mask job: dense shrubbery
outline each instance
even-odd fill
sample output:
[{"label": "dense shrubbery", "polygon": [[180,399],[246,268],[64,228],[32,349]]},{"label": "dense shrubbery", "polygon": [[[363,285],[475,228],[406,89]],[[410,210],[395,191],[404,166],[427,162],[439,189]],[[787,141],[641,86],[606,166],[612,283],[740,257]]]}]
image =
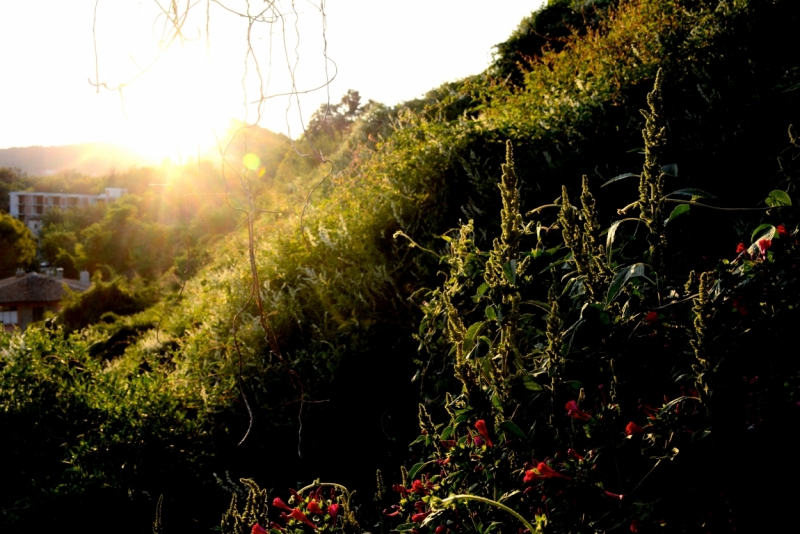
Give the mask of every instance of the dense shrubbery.
[{"label": "dense shrubbery", "polygon": [[[210,421],[220,401],[216,390],[205,390],[202,395],[190,389],[176,377],[156,370],[173,367],[174,352],[151,339],[147,356],[118,357],[111,363],[102,356],[113,354],[113,341],[97,330],[68,335],[59,329],[43,329],[0,338],[0,424],[4,430],[0,450],[8,466],[1,490],[4,531],[25,527],[16,520],[40,521],[42,517],[63,525],[82,525],[90,531],[100,531],[103,523],[117,521],[121,514],[133,514],[131,529],[148,525],[143,516],[153,510],[152,492],[192,492],[185,482],[195,479],[194,464],[213,455],[213,444],[209,437]],[[130,322],[126,328],[131,332],[152,326]]]},{"label": "dense shrubbery", "polygon": [[[672,189],[674,166],[662,166],[665,128],[658,86],[651,96],[645,132],[645,164],[639,178],[639,199],[624,211],[636,210],[604,230],[599,224],[595,202],[585,179],[579,201],[570,202],[566,189],[556,206],[558,217],[546,217],[540,208],[528,222],[522,216],[510,147],[500,187],[503,199],[502,232],[488,252],[477,248],[472,221],[447,238],[450,273],[444,286],[429,295],[421,338],[432,354],[429,375],[440,395],[445,393],[443,424],[436,425],[423,404],[420,409],[422,461],[412,466],[395,488],[399,502],[385,510],[396,530],[507,532],[521,526],[537,532],[624,531],[646,532],[664,527],[671,532],[727,532],[799,525],[789,508],[791,497],[779,495],[780,479],[797,476],[798,462],[784,461],[780,473],[760,466],[778,450],[792,450],[798,442],[786,429],[800,423],[800,414],[795,401],[800,363],[786,352],[791,343],[791,325],[796,322],[798,232],[788,193],[778,189],[767,197],[763,220],[748,239],[701,273],[673,260],[668,243],[683,237],[667,223],[697,208],[709,194],[696,189]],[[800,154],[795,143],[791,157]]]},{"label": "dense shrubbery", "polygon": [[[440,401],[418,407],[421,435],[411,444],[423,453],[388,493],[378,473],[377,507],[385,506],[376,529],[418,532],[560,532],[609,531],[730,532],[799,527],[790,507],[792,495],[780,495],[780,481],[797,475],[799,465],[783,455],[781,472],[764,467],[764,460],[798,445],[789,429],[800,422],[796,399],[800,381],[800,362],[786,354],[797,317],[798,223],[791,208],[800,146],[792,131],[779,185],[766,199],[760,223],[747,230],[750,236],[704,272],[689,270],[669,253],[668,243],[683,237],[673,223],[680,217],[691,218],[712,195],[697,189],[670,190],[678,167],[661,163],[666,134],[658,80],[647,113],[643,172],[617,177],[639,182],[639,199],[619,212],[635,211],[604,230],[599,225],[595,200],[585,178],[578,203],[572,204],[565,188],[558,202],[533,210],[530,221],[523,217],[510,143],[500,188],[503,204],[500,235],[487,252],[479,250],[472,221],[441,237],[449,244],[447,281],[423,301],[425,315],[419,338],[432,356],[423,373]],[[229,532],[259,531],[264,526],[279,531],[330,530],[329,512],[312,496],[292,495],[287,506],[277,496],[273,502],[285,522],[268,519],[265,493],[263,512]],[[559,215],[545,216],[548,207]]]},{"label": "dense shrubbery", "polygon": [[[386,477],[400,494],[380,489],[377,516],[363,502],[356,520],[365,529],[512,530],[525,526],[491,503],[441,499],[462,491],[510,506],[530,522],[557,531],[622,528],[655,529],[662,518],[674,530],[734,519],[741,532],[753,519],[768,523],[778,513],[749,492],[712,493],[722,484],[742,490],[726,466],[770,457],[762,448],[781,441],[781,423],[795,418],[790,400],[798,373],[789,359],[746,358],[742,355],[777,352],[793,318],[792,298],[793,240],[789,210],[729,212],[694,206],[662,227],[679,200],[719,207],[752,206],[776,187],[774,158],[784,149],[786,128],[797,116],[798,59],[788,53],[799,9],[789,1],[688,2],[639,0],[605,4],[573,32],[550,20],[546,35],[559,37],[558,46],[515,50],[512,42],[499,51],[504,58],[532,57],[526,72],[507,84],[488,73],[440,88],[406,107],[352,106],[343,100],[331,124],[319,122],[309,133],[334,166],[287,156],[271,176],[254,164],[226,183],[256,190],[259,207],[282,213],[258,216],[255,254],[267,316],[291,371],[301,378],[300,393],[267,347],[256,306],[247,303],[253,286],[244,243],[234,238],[222,240],[173,306],[163,302],[140,315],[94,326],[92,357],[132,380],[160,380],[166,418],[201,404],[207,415],[193,422],[216,443],[194,442],[195,474],[205,480],[225,469],[280,488],[322,477],[365,491],[376,465],[385,470],[404,459],[419,391],[425,404],[424,431],[404,481]],[[668,143],[647,170],[648,179],[720,195],[719,200],[697,191],[670,197],[637,193],[632,177],[601,188],[596,185],[641,165],[640,108],[662,66]],[[313,495],[323,514],[310,511],[313,487],[285,502],[320,526],[332,527],[330,504],[342,504],[343,493]],[[264,494],[244,511],[228,512],[234,529],[265,523]],[[504,157],[506,139],[515,147],[516,183],[507,165],[502,199],[496,196],[496,172]],[[5,359],[15,359],[29,336],[62,338],[61,332],[36,331],[8,338]],[[165,532],[171,514],[200,505],[172,490],[164,502]],[[242,389],[255,413],[255,426],[241,448],[233,450],[249,426],[249,413],[236,386],[241,354]],[[117,482],[126,450],[97,468]],[[625,222],[602,234],[618,218],[612,210],[639,199],[626,215],[642,222]],[[771,224],[758,231],[776,234],[763,254],[751,233],[762,222]],[[773,496],[765,469],[748,472],[763,495]],[[23,404],[10,388],[3,412],[13,418]],[[742,517],[746,497],[764,506],[764,516]],[[41,443],[56,458],[62,440],[54,434]],[[187,488],[196,479],[175,468],[173,482]],[[130,484],[138,491],[158,486],[142,478]],[[529,22],[538,33],[547,18],[541,13]],[[60,342],[64,352],[80,340],[77,334]],[[553,204],[520,220],[516,215],[547,203]],[[31,431],[22,418],[13,420],[21,435]],[[504,230],[496,245],[490,239],[499,223]],[[691,271],[707,274],[685,286]],[[213,460],[197,452],[225,450]],[[306,194],[320,182],[306,210]],[[636,487],[662,455],[660,466]],[[793,182],[779,187],[795,196]],[[710,301],[699,296],[713,284]],[[739,241],[749,251],[737,257]],[[452,232],[460,220],[473,222]]]}]

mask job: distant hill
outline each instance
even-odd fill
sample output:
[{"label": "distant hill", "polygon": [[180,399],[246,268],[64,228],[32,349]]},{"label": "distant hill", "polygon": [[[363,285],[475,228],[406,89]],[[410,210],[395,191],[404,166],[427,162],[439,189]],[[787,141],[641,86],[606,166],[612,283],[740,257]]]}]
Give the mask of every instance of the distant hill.
[{"label": "distant hill", "polygon": [[72,145],[43,147],[42,146],[14,147],[0,150],[0,167],[18,168],[30,175],[43,175],[65,170],[74,170],[83,174],[98,175],[107,173],[112,169],[120,171],[125,170],[134,165],[145,165],[154,163],[146,158],[120,146],[102,143],[85,143]]}]

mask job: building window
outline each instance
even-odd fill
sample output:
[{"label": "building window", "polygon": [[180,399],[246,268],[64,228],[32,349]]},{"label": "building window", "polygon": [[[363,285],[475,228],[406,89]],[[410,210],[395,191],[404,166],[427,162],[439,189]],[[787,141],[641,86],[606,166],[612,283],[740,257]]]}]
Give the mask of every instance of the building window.
[{"label": "building window", "polygon": [[18,324],[18,314],[16,306],[0,306],[0,323],[7,325]]},{"label": "building window", "polygon": [[44,317],[44,307],[40,306],[35,306],[32,310],[32,318],[33,322],[35,322],[42,321]]}]

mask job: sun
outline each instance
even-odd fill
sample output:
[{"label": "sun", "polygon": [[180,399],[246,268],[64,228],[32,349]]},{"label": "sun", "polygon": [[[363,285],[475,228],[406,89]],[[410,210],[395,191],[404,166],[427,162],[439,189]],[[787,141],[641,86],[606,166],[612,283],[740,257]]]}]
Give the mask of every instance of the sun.
[{"label": "sun", "polygon": [[157,162],[167,158],[176,163],[189,157],[210,152],[217,146],[215,136],[223,135],[230,123],[231,118],[242,113],[235,107],[237,95],[240,99],[241,90],[227,79],[214,76],[212,63],[196,50],[177,49],[168,51],[147,74],[123,90],[118,103],[118,109],[108,133],[109,140],[126,147],[148,159]]},{"label": "sun", "polygon": [[[239,118],[246,112],[240,62],[234,62],[227,46],[209,46],[205,39],[186,36],[166,44],[143,21],[159,20],[151,13],[139,13],[135,23],[126,25],[112,18],[106,19],[104,27],[108,29],[126,28],[121,35],[99,40],[98,81],[103,84],[100,97],[105,103],[98,106],[98,113],[104,114],[104,140],[127,148],[153,163],[158,163],[166,158],[177,163],[200,153],[205,154],[216,149],[216,136],[224,137],[232,118]],[[122,11],[114,11],[114,17],[122,16]],[[227,43],[226,35],[219,35],[220,39]],[[225,30],[235,32],[237,27]]]}]

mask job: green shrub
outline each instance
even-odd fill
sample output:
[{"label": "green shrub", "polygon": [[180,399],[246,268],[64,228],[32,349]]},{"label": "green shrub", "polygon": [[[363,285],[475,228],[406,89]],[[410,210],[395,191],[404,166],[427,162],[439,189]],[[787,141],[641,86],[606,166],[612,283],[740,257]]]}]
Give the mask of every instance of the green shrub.
[{"label": "green shrub", "polygon": [[[785,352],[792,342],[791,325],[797,321],[797,220],[790,208],[798,200],[778,189],[768,196],[762,224],[749,229],[749,238],[707,269],[697,257],[697,272],[672,261],[669,244],[681,235],[671,224],[678,217],[692,218],[710,195],[697,189],[669,191],[676,179],[673,166],[661,166],[666,141],[659,78],[645,113],[645,161],[641,173],[626,177],[639,180],[639,198],[605,231],[598,223],[595,201],[585,178],[579,201],[571,201],[566,189],[548,217],[546,209],[534,210],[535,219],[523,219],[510,142],[500,187],[503,203],[502,232],[489,251],[479,250],[472,221],[445,238],[449,245],[447,282],[427,296],[421,339],[432,353],[431,377],[436,404],[444,408],[442,425],[420,404],[420,437],[413,443],[425,453],[394,488],[400,500],[385,511],[394,530],[507,532],[522,528],[537,532],[606,531],[621,527],[637,533],[662,528],[672,532],[758,531],[765,528],[799,526],[790,508],[791,497],[778,490],[782,478],[796,476],[797,464],[778,452],[795,448],[798,440],[783,430],[800,423],[796,401],[800,363]],[[780,472],[765,466],[769,457],[781,464]],[[790,154],[800,154],[795,139]],[[784,178],[793,183],[792,170]]]},{"label": "green shrub", "polygon": [[99,322],[106,314],[111,313],[117,315],[131,315],[144,310],[155,303],[155,289],[140,279],[135,279],[129,283],[124,277],[116,276],[106,283],[98,273],[89,289],[83,292],[76,292],[66,289],[59,315],[59,322],[67,331],[75,331]]},{"label": "green shrub", "polygon": [[[9,464],[0,495],[4,531],[22,529],[45,516],[54,523],[83,526],[87,531],[104,531],[108,526],[106,519],[128,508],[149,515],[153,505],[149,500],[160,492],[193,495],[192,486],[201,487],[196,470],[213,455],[213,445],[208,436],[211,418],[219,406],[213,390],[201,393],[186,389],[166,372],[164,358],[175,354],[162,352],[145,359],[138,357],[118,357],[110,363],[92,354],[97,335],[88,331],[67,335],[62,329],[36,328],[22,332],[0,334],[0,421],[4,438],[0,443],[0,452]],[[134,518],[130,530],[140,519]]]}]

